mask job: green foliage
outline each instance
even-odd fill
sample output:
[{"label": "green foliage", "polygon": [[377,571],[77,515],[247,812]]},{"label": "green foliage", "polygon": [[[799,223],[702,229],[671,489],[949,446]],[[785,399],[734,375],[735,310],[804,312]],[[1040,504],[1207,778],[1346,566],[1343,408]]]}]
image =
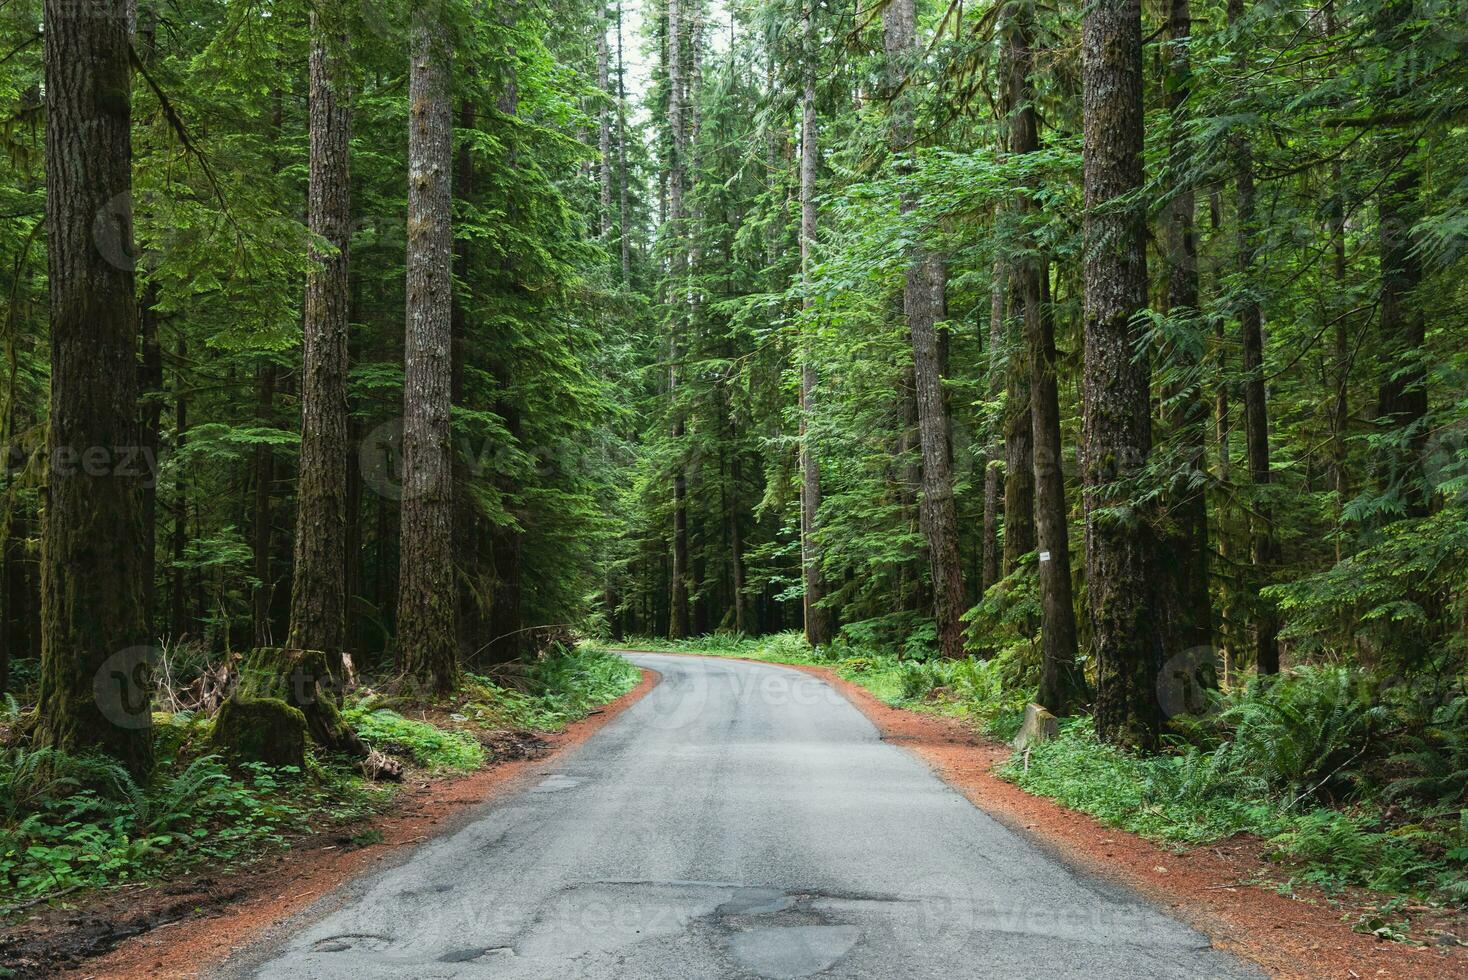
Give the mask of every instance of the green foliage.
[{"label": "green foliage", "polygon": [[1417,731],[1408,731],[1400,741],[1400,750],[1388,761],[1405,772],[1393,779],[1387,789],[1388,797],[1409,798],[1427,802],[1440,812],[1450,813],[1468,808],[1468,697],[1459,695],[1446,704],[1434,708],[1428,725]]},{"label": "green foliage", "polygon": [[468,700],[460,711],[479,720],[516,730],[559,731],[569,723],[583,718],[594,708],[620,697],[636,685],[641,673],[626,660],[588,643],[569,648],[558,646],[529,665],[507,665],[500,678],[469,674],[465,693]]},{"label": "green foliage", "polygon": [[388,708],[373,707],[370,701],[348,707],[342,714],[367,746],[392,754],[409,756],[416,765],[429,770],[473,770],[484,764],[486,757],[485,748],[471,735],[464,732],[446,731],[428,723],[407,718]]},{"label": "green foliage", "polygon": [[47,749],[9,749],[0,756],[0,883],[18,900],[83,886],[99,886],[158,874],[204,862],[229,862],[248,856],[262,846],[281,842],[284,831],[301,827],[301,808],[277,794],[281,777],[295,775],[253,766],[243,780],[232,778],[217,756],[201,756],[185,764],[164,764],[145,783],[136,782],[122,767],[103,759],[67,756]]},{"label": "green foliage", "polygon": [[1327,799],[1349,796],[1360,789],[1361,774],[1355,767],[1372,746],[1372,724],[1384,719],[1384,712],[1373,707],[1368,680],[1355,671],[1338,667],[1300,667],[1281,677],[1255,679],[1227,706],[1218,719],[1221,726],[1230,738],[1236,764],[1267,779],[1270,789],[1294,800],[1317,795]]}]

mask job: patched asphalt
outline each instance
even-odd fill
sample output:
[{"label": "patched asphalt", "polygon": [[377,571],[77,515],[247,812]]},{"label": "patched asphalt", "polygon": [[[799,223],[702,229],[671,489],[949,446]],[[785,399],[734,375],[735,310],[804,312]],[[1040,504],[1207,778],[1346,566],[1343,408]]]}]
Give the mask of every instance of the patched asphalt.
[{"label": "patched asphalt", "polygon": [[738,661],[635,654],[629,660],[662,673],[662,683],[583,745],[548,762],[526,790],[488,803],[459,831],[418,846],[400,865],[349,884],[277,935],[243,950],[219,971],[225,977],[307,978],[599,978],[996,977],[1177,978],[1262,976],[1191,929],[1123,888],[1073,871],[978,810],[905,750],[883,741],[869,720],[822,680],[788,668]]}]

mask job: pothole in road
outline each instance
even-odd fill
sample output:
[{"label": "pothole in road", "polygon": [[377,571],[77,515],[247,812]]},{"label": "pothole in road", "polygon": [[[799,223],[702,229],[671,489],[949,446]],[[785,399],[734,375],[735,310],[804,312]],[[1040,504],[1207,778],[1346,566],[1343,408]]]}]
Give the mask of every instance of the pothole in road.
[{"label": "pothole in road", "polygon": [[462,949],[451,951],[439,957],[439,962],[448,963],[462,963],[482,961],[502,957],[515,957],[514,948],[507,946],[493,946]]},{"label": "pothole in road", "polygon": [[736,890],[734,896],[716,908],[716,914],[721,916],[773,914],[787,910],[794,904],[794,898],[786,892],[774,888],[752,887],[744,887]]},{"label": "pothole in road", "polygon": [[388,946],[391,942],[390,937],[378,934],[343,934],[319,939],[311,945],[314,952],[341,952],[354,949],[364,951],[378,951]]},{"label": "pothole in road", "polygon": [[759,928],[733,935],[729,941],[729,949],[742,966],[762,977],[781,980],[805,977],[827,970],[850,951],[860,938],[860,929],[851,925],[805,925],[797,926]]},{"label": "pothole in road", "polygon": [[541,793],[556,792],[572,788],[582,783],[584,779],[561,774],[553,774],[534,787],[533,792]]}]

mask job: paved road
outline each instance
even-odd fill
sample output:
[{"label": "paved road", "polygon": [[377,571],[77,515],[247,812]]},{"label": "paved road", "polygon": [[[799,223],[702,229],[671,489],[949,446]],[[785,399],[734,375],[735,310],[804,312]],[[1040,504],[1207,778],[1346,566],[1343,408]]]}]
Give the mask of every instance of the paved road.
[{"label": "paved road", "polygon": [[324,917],[300,923],[278,946],[248,950],[225,968],[224,975],[281,978],[583,978],[1006,977],[1253,977],[1259,974],[1210,947],[1206,938],[1118,888],[1077,875],[987,817],[901,748],[885,743],[865,717],[820,680],[786,668],[733,661],[636,654],[631,660],[662,673],[662,684],[573,753],[548,761],[542,778],[525,791],[490,804],[461,831],[418,848],[404,864],[347,887]]}]

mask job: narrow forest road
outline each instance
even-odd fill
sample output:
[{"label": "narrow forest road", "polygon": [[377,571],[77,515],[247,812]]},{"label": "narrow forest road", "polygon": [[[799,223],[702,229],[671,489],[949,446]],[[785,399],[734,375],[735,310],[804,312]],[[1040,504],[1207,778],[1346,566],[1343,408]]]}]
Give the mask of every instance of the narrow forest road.
[{"label": "narrow forest road", "polygon": [[983,814],[904,750],[884,742],[864,716],[821,680],[788,668],[739,661],[636,654],[630,660],[662,673],[662,684],[572,754],[553,760],[527,791],[494,802],[461,831],[421,846],[404,864],[343,888],[327,912],[241,953],[220,971],[226,977],[479,977],[549,978],[858,977],[1257,977],[1243,962],[1210,948],[1206,938],[1123,890],[1072,872]]}]

